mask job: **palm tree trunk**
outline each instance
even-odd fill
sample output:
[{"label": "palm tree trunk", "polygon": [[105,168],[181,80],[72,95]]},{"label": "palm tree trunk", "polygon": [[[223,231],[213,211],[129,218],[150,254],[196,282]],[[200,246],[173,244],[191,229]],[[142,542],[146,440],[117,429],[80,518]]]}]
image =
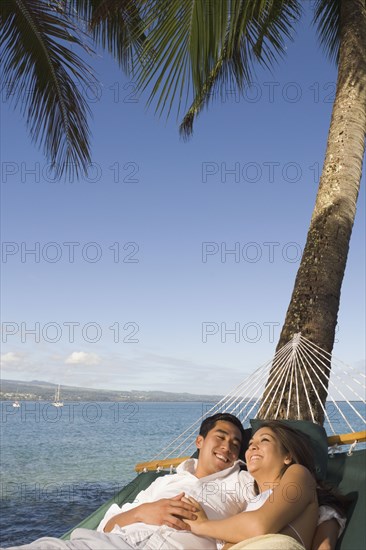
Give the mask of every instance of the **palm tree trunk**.
[{"label": "palm tree trunk", "polygon": [[[336,96],[333,108],[324,164],[315,205],[300,266],[296,278],[294,288],[284,324],[277,347],[277,351],[298,332],[331,354],[333,348],[340,298],[341,287],[346,265],[350,239],[354,221],[361,177],[365,144],[366,122],[366,9],[365,0],[340,0],[340,52]],[[323,423],[323,411],[319,404],[315,405],[316,399],[313,388],[308,387],[310,400],[315,407],[315,422]],[[279,410],[279,417],[286,417],[289,394],[289,388],[285,388]],[[305,400],[305,392],[301,392],[300,400],[301,415],[302,419],[311,419]],[[323,405],[328,393],[320,384],[316,384]],[[290,403],[289,418],[298,418],[298,412]],[[278,410],[279,402],[273,402],[269,417]],[[273,364],[267,384],[267,388],[276,364]]]}]

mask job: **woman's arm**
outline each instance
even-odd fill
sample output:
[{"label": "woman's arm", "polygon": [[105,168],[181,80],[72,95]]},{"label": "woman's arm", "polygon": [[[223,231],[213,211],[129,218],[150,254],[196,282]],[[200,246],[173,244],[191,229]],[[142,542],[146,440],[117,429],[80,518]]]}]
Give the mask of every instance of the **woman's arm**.
[{"label": "woman's arm", "polygon": [[336,519],[329,519],[319,524],[315,532],[315,535],[312,544],[312,550],[334,550],[336,545],[339,533],[340,527]]},{"label": "woman's arm", "polygon": [[309,504],[314,503],[317,511],[316,496],[316,485],[314,479],[306,468],[295,463],[288,468],[273,492],[263,506],[256,511],[244,512],[225,520],[213,521],[205,521],[200,519],[196,521],[189,521],[192,532],[198,535],[206,536],[231,542],[238,542],[245,539],[265,534],[280,532],[283,528],[303,513]]}]

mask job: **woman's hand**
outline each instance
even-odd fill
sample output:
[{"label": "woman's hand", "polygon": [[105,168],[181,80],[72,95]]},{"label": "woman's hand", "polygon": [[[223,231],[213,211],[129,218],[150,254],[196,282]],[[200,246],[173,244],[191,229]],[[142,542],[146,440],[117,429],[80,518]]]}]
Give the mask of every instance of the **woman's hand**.
[{"label": "woman's hand", "polygon": [[195,507],[194,513],[196,516],[196,520],[191,520],[183,519],[190,526],[192,533],[199,535],[200,533],[200,527],[204,523],[208,521],[208,517],[200,504],[192,497],[185,497],[181,500]]}]

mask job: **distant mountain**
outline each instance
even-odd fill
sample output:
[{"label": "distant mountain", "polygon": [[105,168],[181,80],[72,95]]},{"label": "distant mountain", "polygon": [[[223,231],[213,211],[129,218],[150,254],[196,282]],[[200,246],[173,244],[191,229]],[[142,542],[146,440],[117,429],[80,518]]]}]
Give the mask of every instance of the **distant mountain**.
[{"label": "distant mountain", "polygon": [[[68,401],[87,401],[112,402],[120,401],[173,402],[217,402],[223,396],[185,393],[178,393],[159,391],[146,391],[134,390],[130,391],[84,388],[62,385],[61,388],[61,400],[65,402]],[[0,400],[5,400],[53,401],[57,384],[38,380],[28,381],[0,380]]]}]

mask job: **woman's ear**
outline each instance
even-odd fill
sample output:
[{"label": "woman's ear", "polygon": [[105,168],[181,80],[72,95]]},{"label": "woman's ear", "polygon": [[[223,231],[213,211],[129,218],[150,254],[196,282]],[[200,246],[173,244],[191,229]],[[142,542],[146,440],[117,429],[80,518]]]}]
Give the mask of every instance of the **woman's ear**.
[{"label": "woman's ear", "polygon": [[292,457],[290,455],[286,457],[285,456],[284,462],[286,465],[290,465],[293,461]]}]

